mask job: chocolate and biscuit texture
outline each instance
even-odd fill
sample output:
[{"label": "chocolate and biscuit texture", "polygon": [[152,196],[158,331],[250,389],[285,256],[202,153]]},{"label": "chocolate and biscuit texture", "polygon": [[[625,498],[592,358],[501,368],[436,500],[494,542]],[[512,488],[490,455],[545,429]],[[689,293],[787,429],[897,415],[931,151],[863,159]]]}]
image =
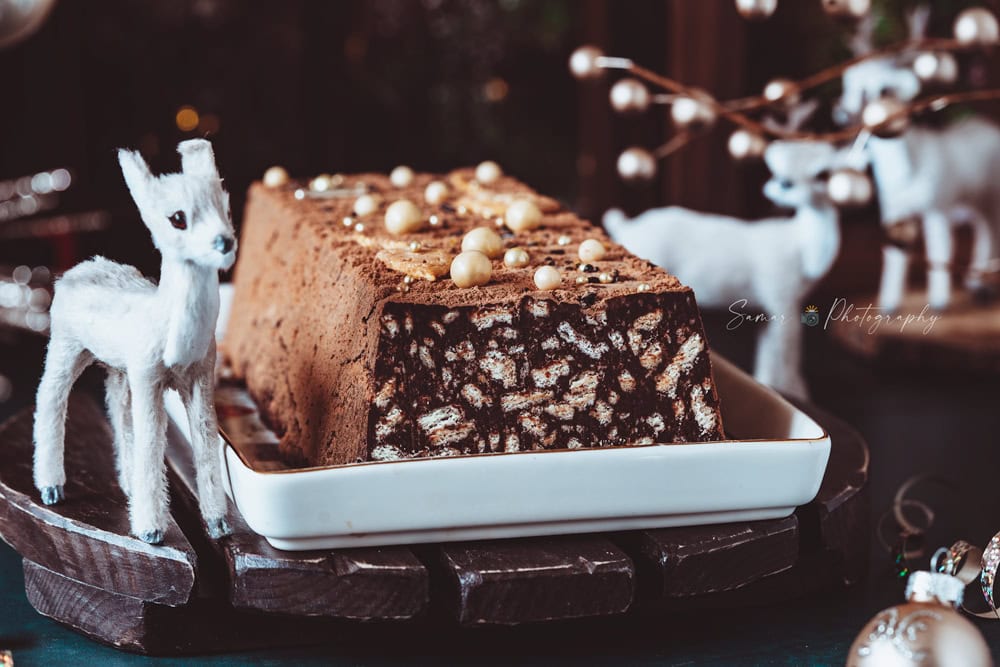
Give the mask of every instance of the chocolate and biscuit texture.
[{"label": "chocolate and biscuit texture", "polygon": [[[380,209],[365,217],[353,216],[354,196],[295,196],[305,184],[251,188],[236,270],[233,308],[222,351],[233,372],[244,381],[270,423],[282,437],[282,451],[291,460],[316,465],[434,456],[718,440],[723,432],[704,333],[692,291],[668,274],[630,255],[598,229],[508,176],[489,186],[477,184],[468,168],[443,176],[418,174],[407,187],[397,188],[382,174],[349,175],[341,186],[378,195]],[[494,227],[512,201],[530,197],[543,213],[542,227],[515,235],[504,231],[505,248],[520,246],[530,254],[528,266],[512,269],[495,259],[489,284],[459,289],[446,275],[466,231],[479,226]],[[428,221],[419,232],[394,237],[384,229],[385,207],[403,197],[415,203]],[[560,268],[564,280],[557,290],[540,291],[533,282],[534,271],[544,263]],[[599,239],[609,250],[600,261],[583,265],[576,256],[580,241]],[[446,180],[452,192],[442,205],[425,204],[422,191],[434,179]]]}]

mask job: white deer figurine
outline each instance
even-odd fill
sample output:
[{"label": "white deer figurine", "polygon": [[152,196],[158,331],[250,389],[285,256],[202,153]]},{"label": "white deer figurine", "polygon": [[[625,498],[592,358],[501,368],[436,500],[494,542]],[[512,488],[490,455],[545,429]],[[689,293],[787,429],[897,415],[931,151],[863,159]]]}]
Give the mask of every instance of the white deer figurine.
[{"label": "white deer figurine", "polygon": [[213,538],[230,533],[225,517],[226,505],[217,446],[218,436],[213,401],[215,349],[214,331],[219,309],[219,271],[229,269],[235,261],[236,244],[227,195],[217,170],[211,143],[201,139],[183,141],[177,146],[183,162],[181,173],[154,176],[139,153],[122,149],[118,155],[125,181],[163,261],[158,285],[144,278],[136,268],[96,257],[68,270],[56,285],[51,308],[51,338],[38,391],[34,425],[34,480],[45,505],[64,500],[64,445],[67,402],[72,386],[86,366],[96,361],[107,368],[106,401],[113,432],[119,483],[129,500],[131,532],[150,544],[162,543],[167,524],[168,496],[164,457],[166,423],[163,395],[168,387],[178,391],[187,409],[196,470],[200,509]]},{"label": "white deer figurine", "polygon": [[[993,123],[974,116],[941,129],[912,126],[896,137],[870,137],[864,155],[871,164],[881,207],[882,224],[887,227],[913,218],[921,221],[928,265],[928,304],[935,309],[947,308],[951,295],[951,265],[953,257],[953,227],[969,224],[973,233],[973,251],[965,283],[976,295],[984,293],[983,278],[995,256],[1000,216],[1000,190],[993,183],[1000,167],[1000,129]],[[855,121],[866,104],[883,96],[892,96],[904,101],[912,100],[920,91],[921,83],[911,66],[912,57],[904,55],[861,62],[846,70],[843,77],[843,92],[835,111],[835,120],[845,124]],[[897,311],[905,291],[909,260],[907,248],[889,244],[883,247],[883,266],[879,294],[879,306],[888,312]],[[927,8],[919,8],[909,16],[911,38],[923,37],[927,19]],[[863,38],[855,45],[856,53],[863,54],[868,47]]]},{"label": "white deer figurine", "polygon": [[807,397],[807,387],[801,372],[801,300],[833,264],[840,247],[839,210],[829,201],[821,174],[832,166],[838,152],[827,143],[798,141],[774,141],[766,149],[765,160],[773,175],[764,188],[765,195],[778,205],[795,208],[795,215],[749,222],[737,218],[697,212],[679,207],[652,209],[629,221],[617,209],[606,212],[603,222],[610,235],[630,251],[672,272],[693,289],[700,306],[744,313],[759,305],[768,318],[758,339],[754,375],[759,381],[794,396]]}]

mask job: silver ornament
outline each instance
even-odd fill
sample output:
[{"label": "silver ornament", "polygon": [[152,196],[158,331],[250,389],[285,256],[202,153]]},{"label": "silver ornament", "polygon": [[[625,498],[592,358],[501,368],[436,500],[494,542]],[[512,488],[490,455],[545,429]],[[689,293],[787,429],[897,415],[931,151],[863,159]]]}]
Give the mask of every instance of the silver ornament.
[{"label": "silver ornament", "polygon": [[953,36],[959,42],[966,45],[988,45],[995,44],[1000,38],[1000,26],[995,16],[990,10],[980,7],[972,7],[964,10],[957,16],[953,25]]},{"label": "silver ornament", "polygon": [[617,170],[621,178],[628,182],[649,182],[655,177],[657,169],[656,158],[647,150],[640,147],[630,147],[621,153],[617,161]]},{"label": "silver ornament", "polygon": [[908,109],[904,103],[893,97],[882,97],[868,103],[862,111],[862,122],[867,129],[877,136],[882,137],[890,137],[897,136],[905,130],[909,123]]},{"label": "silver ornament", "polygon": [[981,634],[972,623],[961,616],[955,609],[961,601],[964,582],[947,574],[924,572],[913,572],[908,583],[906,603],[881,611],[863,628],[850,648],[846,662],[847,667],[913,667],[933,665],[937,667],[987,667],[993,664],[990,651]]},{"label": "silver ornament", "polygon": [[767,141],[761,135],[741,128],[734,131],[730,136],[727,145],[728,150],[731,156],[736,160],[741,161],[758,159],[762,158],[767,147]]},{"label": "silver ornament", "polygon": [[735,5],[738,12],[745,18],[751,20],[762,20],[770,17],[776,9],[777,5],[777,0],[735,0]]},{"label": "silver ornament", "polygon": [[569,61],[569,67],[570,71],[575,78],[582,80],[600,78],[603,74],[603,69],[597,63],[597,59],[604,55],[602,51],[594,46],[586,45],[578,48],[571,54]]},{"label": "silver ornament", "polygon": [[871,201],[873,194],[873,186],[867,175],[855,169],[843,168],[832,172],[827,182],[827,192],[831,201],[839,207],[858,207],[867,205]]},{"label": "silver ornament", "polygon": [[609,94],[611,106],[620,113],[636,113],[645,111],[649,106],[651,99],[648,89],[638,80],[631,78],[625,78],[615,83],[612,87]]},{"label": "silver ornament", "polygon": [[672,103],[670,111],[672,120],[677,128],[682,130],[709,127],[715,122],[717,115],[710,96],[704,91],[692,89],[689,95],[678,95]]},{"label": "silver ornament", "polygon": [[0,0],[0,49],[11,47],[33,35],[42,26],[55,4],[55,0]]}]

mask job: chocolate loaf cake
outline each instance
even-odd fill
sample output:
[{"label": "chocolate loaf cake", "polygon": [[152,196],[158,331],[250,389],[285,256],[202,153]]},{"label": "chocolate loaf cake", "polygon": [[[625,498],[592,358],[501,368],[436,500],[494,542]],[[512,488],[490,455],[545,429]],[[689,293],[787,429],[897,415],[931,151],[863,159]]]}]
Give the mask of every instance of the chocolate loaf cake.
[{"label": "chocolate loaf cake", "polygon": [[[221,354],[235,376],[243,380],[282,440],[282,452],[291,459],[314,465],[433,456],[719,440],[723,432],[703,328],[692,291],[674,277],[629,254],[593,226],[510,177],[465,168],[441,177],[410,172],[318,178],[308,185],[272,178],[251,187],[235,274],[235,297]],[[481,226],[497,231],[472,234],[465,242],[494,257],[490,263],[472,251],[473,264],[489,276],[448,275],[468,231]]]}]

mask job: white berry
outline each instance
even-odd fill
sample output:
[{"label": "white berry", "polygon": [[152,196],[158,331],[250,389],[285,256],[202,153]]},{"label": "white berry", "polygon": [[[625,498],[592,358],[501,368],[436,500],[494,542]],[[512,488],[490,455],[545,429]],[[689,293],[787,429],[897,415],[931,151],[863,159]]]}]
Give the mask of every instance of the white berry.
[{"label": "white berry", "polygon": [[440,205],[445,201],[449,193],[448,185],[441,181],[433,181],[426,186],[424,194],[425,200],[429,205]]},{"label": "white berry", "polygon": [[558,269],[552,266],[545,265],[538,268],[534,275],[534,281],[538,289],[543,290],[552,290],[558,288],[562,281],[562,274]]},{"label": "white berry", "polygon": [[397,235],[409,233],[416,231],[423,225],[423,217],[418,207],[406,198],[393,202],[387,209],[385,215],[385,227],[392,234]]},{"label": "white berry", "polygon": [[453,259],[450,268],[450,275],[456,286],[463,288],[484,285],[489,282],[492,271],[492,266],[489,258],[481,252],[473,250],[462,252]]},{"label": "white berry", "polygon": [[475,179],[482,184],[491,184],[498,180],[503,174],[502,170],[496,162],[492,161],[484,161],[477,166],[475,172]]},{"label": "white berry", "polygon": [[289,180],[288,172],[282,166],[272,166],[266,170],[263,176],[263,182],[266,187],[273,188],[280,187],[286,184]]},{"label": "white berry", "polygon": [[509,268],[521,268],[525,266],[529,263],[530,259],[529,255],[525,249],[520,247],[514,247],[505,252],[503,262]]},{"label": "white berry", "polygon": [[362,217],[372,214],[378,209],[379,201],[374,195],[366,194],[357,198],[354,204],[353,209],[355,215]]},{"label": "white berry", "polygon": [[395,187],[400,188],[409,186],[412,182],[414,178],[414,172],[409,166],[397,166],[392,171],[389,177],[391,182]]},{"label": "white berry", "polygon": [[473,250],[481,252],[488,257],[493,258],[500,256],[503,252],[503,241],[499,235],[493,229],[486,227],[479,227],[471,230],[463,237],[461,247],[463,251],[469,251]]},{"label": "white berry", "polygon": [[599,241],[595,239],[587,239],[579,244],[578,254],[581,261],[588,262],[599,261],[604,258],[606,251],[605,246]]},{"label": "white berry", "polygon": [[541,212],[535,204],[529,200],[518,200],[509,205],[504,216],[507,227],[515,232],[527,231],[536,228],[541,225],[542,220],[542,216]]}]

